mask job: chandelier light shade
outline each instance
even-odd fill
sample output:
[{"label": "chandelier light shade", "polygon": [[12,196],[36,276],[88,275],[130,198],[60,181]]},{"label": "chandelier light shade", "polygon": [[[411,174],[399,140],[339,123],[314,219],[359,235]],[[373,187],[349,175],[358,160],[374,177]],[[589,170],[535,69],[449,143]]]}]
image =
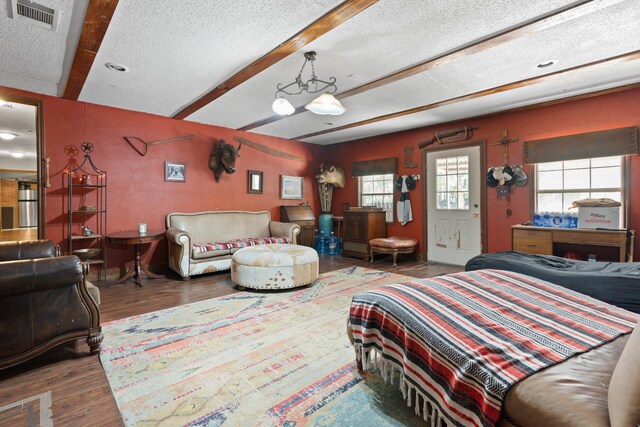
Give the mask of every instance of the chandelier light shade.
[{"label": "chandelier light shade", "polygon": [[[292,96],[301,94],[305,92],[313,94],[323,92],[323,94],[304,107],[315,114],[322,114],[339,115],[347,111],[333,95],[337,90],[336,81],[335,77],[330,77],[328,81],[319,79],[315,73],[314,63],[316,59],[316,53],[312,51],[304,54],[305,60],[301,69],[294,81],[285,85],[280,83],[277,86],[277,90],[275,94],[276,99],[272,105],[273,111],[280,115],[291,115],[295,110],[289,101],[283,97],[286,95]],[[308,62],[311,66],[311,75],[307,82],[303,81],[302,74]]]},{"label": "chandelier light shade", "polygon": [[305,109],[317,114],[324,115],[339,115],[343,114],[346,110],[339,101],[332,95],[328,93],[324,93],[310,103],[305,105]]},{"label": "chandelier light shade", "polygon": [[272,106],[273,110],[278,114],[283,116],[290,115],[296,110],[287,99],[283,98],[277,98],[274,102]]}]

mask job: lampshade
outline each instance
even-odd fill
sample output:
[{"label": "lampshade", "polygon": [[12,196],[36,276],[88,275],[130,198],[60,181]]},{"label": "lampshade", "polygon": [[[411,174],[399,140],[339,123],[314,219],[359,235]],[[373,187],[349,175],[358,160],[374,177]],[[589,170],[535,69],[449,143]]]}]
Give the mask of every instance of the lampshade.
[{"label": "lampshade", "polygon": [[273,102],[272,107],[275,112],[280,115],[291,115],[295,110],[294,108],[288,100],[284,98],[278,98]]},{"label": "lampshade", "polygon": [[306,109],[314,113],[324,115],[339,115],[343,114],[346,110],[336,98],[332,95],[328,93],[324,93],[310,103],[304,106]]}]

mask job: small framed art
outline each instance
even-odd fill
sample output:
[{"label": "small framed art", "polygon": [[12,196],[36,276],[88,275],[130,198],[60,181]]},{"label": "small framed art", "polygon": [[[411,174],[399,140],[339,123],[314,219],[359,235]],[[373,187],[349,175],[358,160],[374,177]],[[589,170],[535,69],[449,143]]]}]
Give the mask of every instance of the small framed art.
[{"label": "small framed art", "polygon": [[263,171],[249,170],[248,173],[248,194],[263,194]]},{"label": "small framed art", "polygon": [[186,163],[181,163],[165,161],[165,181],[174,182],[186,182]]},{"label": "small framed art", "polygon": [[303,199],[303,177],[299,177],[291,176],[281,175],[280,199]]}]

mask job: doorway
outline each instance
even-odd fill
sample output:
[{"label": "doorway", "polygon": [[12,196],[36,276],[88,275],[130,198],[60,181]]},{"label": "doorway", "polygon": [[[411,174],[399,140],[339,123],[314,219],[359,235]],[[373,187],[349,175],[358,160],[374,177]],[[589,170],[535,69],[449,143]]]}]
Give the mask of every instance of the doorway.
[{"label": "doorway", "polygon": [[43,150],[41,139],[41,102],[36,100],[0,92],[0,241],[20,241],[44,238],[44,193],[41,165]]},{"label": "doorway", "polygon": [[484,157],[484,141],[455,148],[429,150],[425,152],[424,175],[427,179],[425,186],[425,208],[426,218],[425,237],[428,261],[457,265],[464,265],[471,258],[482,253],[485,220],[484,207],[487,192],[483,185]]}]

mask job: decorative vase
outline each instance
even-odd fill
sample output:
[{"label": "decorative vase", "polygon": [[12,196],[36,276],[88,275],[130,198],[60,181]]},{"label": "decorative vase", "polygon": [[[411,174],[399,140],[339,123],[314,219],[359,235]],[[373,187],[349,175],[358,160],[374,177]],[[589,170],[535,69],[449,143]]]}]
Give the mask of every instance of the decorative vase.
[{"label": "decorative vase", "polygon": [[329,236],[331,231],[332,231],[332,217],[331,213],[327,212],[324,212],[319,215],[318,221],[319,225],[319,230],[324,233],[325,236]]}]

